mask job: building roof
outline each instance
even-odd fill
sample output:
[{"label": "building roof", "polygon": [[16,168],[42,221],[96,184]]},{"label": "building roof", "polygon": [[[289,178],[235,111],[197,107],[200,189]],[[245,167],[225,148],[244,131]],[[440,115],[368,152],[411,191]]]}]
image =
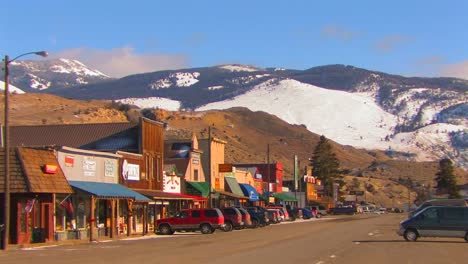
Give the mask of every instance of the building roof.
[{"label": "building roof", "polygon": [[59,146],[82,147],[89,149],[99,149],[103,150],[112,149],[126,149],[138,147],[138,142],[134,142],[137,138],[134,137],[134,133],[138,133],[138,126],[127,122],[123,123],[106,123],[84,124],[41,125],[39,126],[10,126],[10,146],[46,146],[55,145]]},{"label": "building roof", "polygon": [[[20,160],[19,160],[16,149],[10,148],[9,176],[10,184],[10,193],[28,193],[28,188],[25,176],[21,166]],[[4,148],[0,148],[0,193],[4,193],[5,187],[5,157],[5,152]]]},{"label": "building roof", "polygon": [[[71,193],[73,192],[59,164],[53,151],[49,150],[43,150],[27,148],[18,148],[18,153],[29,188],[29,192],[38,193]],[[57,168],[55,173],[46,173],[44,169],[45,165],[55,166]]]}]

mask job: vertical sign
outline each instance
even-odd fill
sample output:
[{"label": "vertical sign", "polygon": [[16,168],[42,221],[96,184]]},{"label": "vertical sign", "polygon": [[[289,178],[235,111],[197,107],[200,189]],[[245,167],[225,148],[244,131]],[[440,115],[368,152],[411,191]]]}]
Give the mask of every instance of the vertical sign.
[{"label": "vertical sign", "polygon": [[294,155],[294,190],[296,191],[298,188],[298,160],[297,155]]}]

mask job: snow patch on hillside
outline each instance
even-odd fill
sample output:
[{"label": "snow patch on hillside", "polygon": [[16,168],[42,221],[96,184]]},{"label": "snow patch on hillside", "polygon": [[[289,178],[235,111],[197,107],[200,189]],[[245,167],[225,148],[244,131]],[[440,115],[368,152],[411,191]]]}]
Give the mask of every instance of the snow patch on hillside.
[{"label": "snow patch on hillside", "polygon": [[383,140],[387,135],[392,134],[397,121],[396,117],[386,112],[375,103],[373,98],[365,94],[350,93],[342,91],[330,90],[292,80],[283,80],[278,82],[271,80],[258,85],[250,91],[229,100],[212,103],[201,107],[195,110],[200,111],[215,109],[225,109],[233,107],[242,106],[254,111],[264,111],[275,115],[291,124],[304,124],[312,132],[325,135],[341,144],[357,146],[368,148],[377,148],[384,149],[388,148],[388,143]]},{"label": "snow patch on hillside", "polygon": [[237,72],[253,72],[261,70],[255,67],[243,65],[238,65],[232,64],[234,65],[225,65],[217,66],[221,69],[230,70],[228,71]]},{"label": "snow patch on hillside", "polygon": [[216,90],[224,88],[224,86],[220,85],[216,86],[211,86],[206,89],[210,90]]},{"label": "snow patch on hillside", "polygon": [[172,111],[176,111],[180,110],[181,103],[178,101],[165,98],[157,97],[149,97],[147,98],[128,98],[117,100],[115,101],[120,102],[126,104],[134,105],[140,108],[158,108],[167,110]]},{"label": "snow patch on hillside", "polygon": [[[10,84],[8,88],[8,89],[10,92],[11,93],[23,94],[26,93],[22,90],[18,88],[17,87]],[[4,81],[0,81],[0,88],[3,92],[5,89],[5,83]]]},{"label": "snow patch on hillside", "polygon": [[166,78],[157,80],[149,84],[148,86],[152,89],[158,90],[161,89],[169,88],[173,86],[186,87],[187,87],[191,86],[200,81],[197,79],[200,75],[200,72],[175,72],[177,73],[172,73]]},{"label": "snow patch on hillside", "polygon": [[29,86],[34,89],[39,90],[43,90],[48,88],[51,86],[51,82],[43,79],[39,77],[32,74],[28,74],[28,75],[30,78],[30,82]]}]

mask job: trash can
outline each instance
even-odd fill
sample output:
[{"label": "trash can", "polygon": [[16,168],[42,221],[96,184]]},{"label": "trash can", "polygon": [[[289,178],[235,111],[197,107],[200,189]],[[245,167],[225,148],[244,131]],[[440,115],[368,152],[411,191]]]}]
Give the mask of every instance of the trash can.
[{"label": "trash can", "polygon": [[32,234],[32,243],[44,243],[45,241],[45,229],[43,228],[34,228]]}]

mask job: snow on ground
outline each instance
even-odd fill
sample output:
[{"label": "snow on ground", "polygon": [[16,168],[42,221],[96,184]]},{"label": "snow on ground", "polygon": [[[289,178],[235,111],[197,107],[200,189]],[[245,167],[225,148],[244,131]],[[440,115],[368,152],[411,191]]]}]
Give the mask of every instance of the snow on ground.
[{"label": "snow on ground", "polygon": [[350,93],[342,91],[330,90],[292,80],[283,80],[278,83],[268,81],[257,86],[248,92],[229,100],[212,103],[198,108],[197,111],[201,111],[213,109],[225,109],[237,106],[246,107],[253,111],[264,111],[275,115],[291,124],[305,124],[310,131],[318,134],[322,134],[341,144],[370,148],[377,148],[384,149],[388,148],[388,142],[381,140],[392,133],[392,129],[397,123],[396,117],[386,112],[375,103],[373,98],[367,95]]},{"label": "snow on ground", "polygon": [[[8,90],[9,88],[10,93],[24,94],[25,92],[22,90],[10,84]],[[0,88],[3,92],[5,89],[5,82],[1,81],[0,82]]]},{"label": "snow on ground", "polygon": [[234,72],[236,71],[239,72],[243,71],[250,72],[259,71],[259,69],[251,66],[241,65],[222,65],[217,67]]},{"label": "snow on ground", "polygon": [[417,160],[421,161],[438,159],[449,151],[451,152],[455,151],[451,148],[450,140],[451,141],[449,133],[451,132],[462,131],[466,129],[466,127],[459,125],[455,125],[443,123],[436,123],[424,127],[412,132],[400,133],[394,136],[394,137],[388,144],[392,149],[403,152],[415,153],[417,156]]},{"label": "snow on ground", "polygon": [[155,89],[157,90],[166,88],[170,88],[171,86],[176,85],[180,87],[189,87],[200,81],[197,79],[200,75],[201,74],[198,72],[178,72],[176,73],[172,73],[167,77],[169,78],[160,79],[153,82],[148,85],[151,89]]},{"label": "snow on ground", "polygon": [[206,89],[210,90],[216,90],[224,88],[224,86],[220,85],[216,86],[211,86]]},{"label": "snow on ground", "polygon": [[150,97],[146,98],[129,98],[117,100],[116,101],[121,103],[134,105],[139,107],[140,108],[158,108],[167,110],[172,111],[177,111],[179,110],[181,105],[180,101],[173,100],[165,98],[157,97]]}]

